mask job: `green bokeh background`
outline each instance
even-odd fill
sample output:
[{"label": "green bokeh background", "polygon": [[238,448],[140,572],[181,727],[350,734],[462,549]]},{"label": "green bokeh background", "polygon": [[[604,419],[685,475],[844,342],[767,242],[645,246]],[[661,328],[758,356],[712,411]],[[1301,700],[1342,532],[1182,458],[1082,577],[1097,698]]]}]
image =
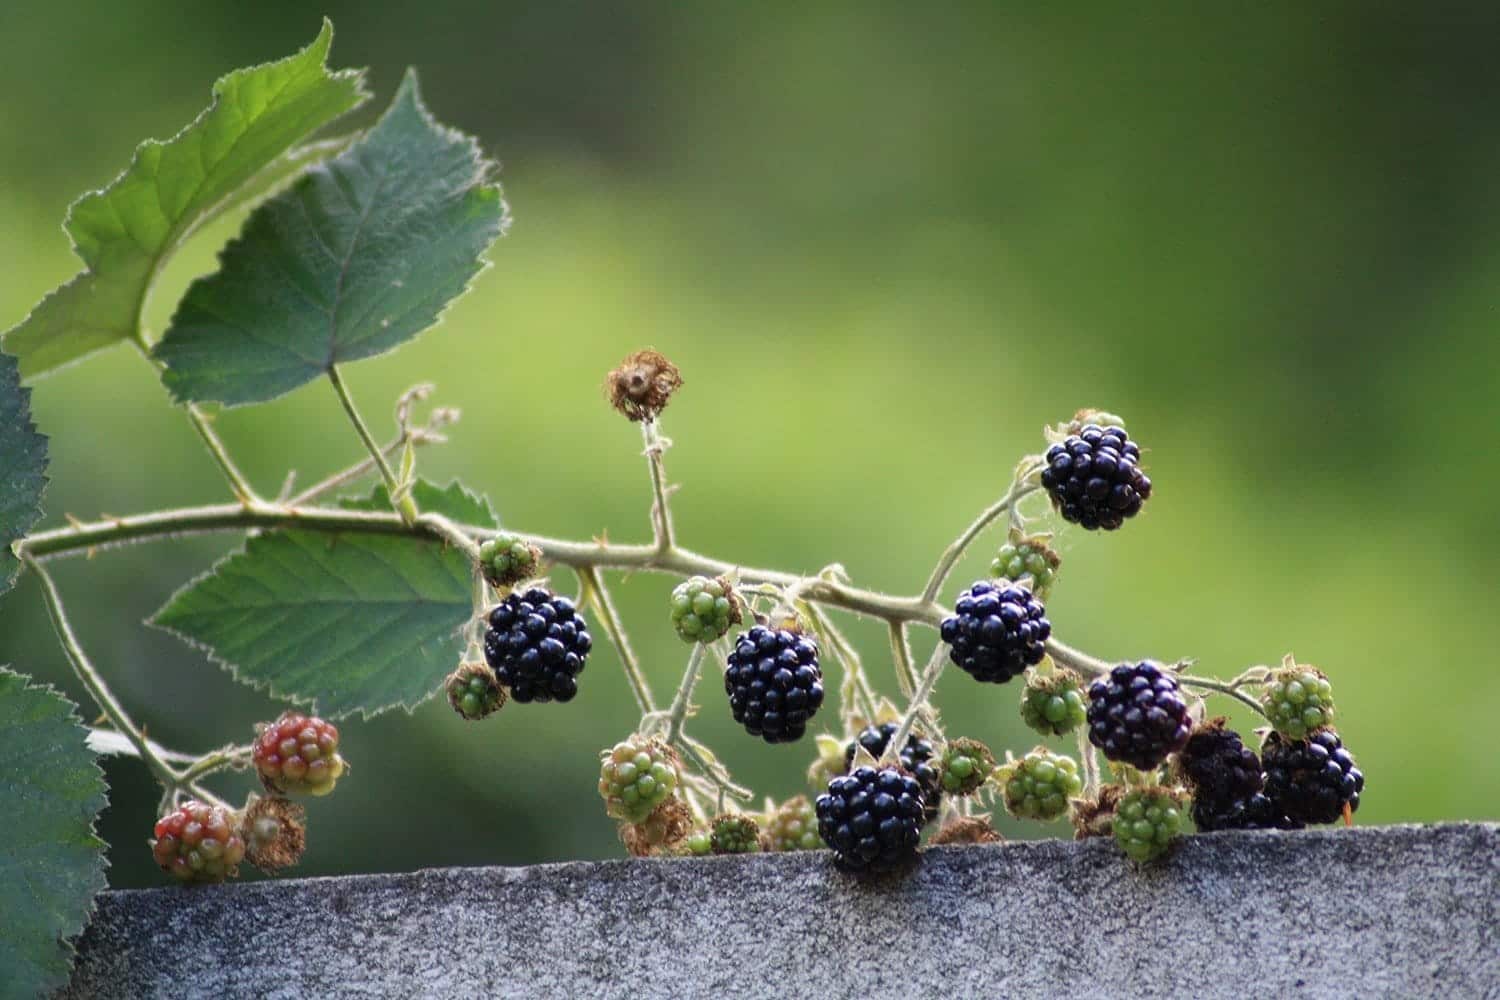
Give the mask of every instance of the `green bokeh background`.
[{"label": "green bokeh background", "polygon": [[[1116,535],[1061,534],[1065,565],[1048,611],[1061,638],[1107,658],[1193,656],[1219,677],[1291,652],[1333,675],[1344,734],[1370,779],[1360,823],[1500,817],[1495,596],[1500,264],[1500,64],[1492,56],[1499,16],[1485,5],[1274,4],[1167,11],[1109,6],[523,4],[434,1],[415,7],[330,2],[336,66],[370,66],[380,106],[412,63],[438,116],[473,133],[499,159],[516,222],[473,292],[412,346],[346,372],[383,436],[394,396],[420,378],[465,412],[450,445],[421,455],[426,474],[486,490],[509,525],[574,537],[641,538],[647,529],[647,482],[636,431],[609,411],[598,388],[604,371],[630,350],[652,344],[679,361],[688,382],[665,418],[678,527],[686,544],[730,559],[806,572],[841,561],[859,584],[907,593],[1051,423],[1088,404],[1126,414],[1158,488],[1145,514]],[[287,54],[312,39],[321,11],[287,0],[247,5],[59,2],[1,8],[0,328],[77,269],[58,224],[70,199],[122,170],[136,140],[169,135],[196,114],[222,71]],[[511,707],[482,725],[462,724],[442,702],[344,727],[353,776],[313,809],[307,874],[614,856],[621,852],[594,792],[598,749],[631,731],[635,714],[611,649],[601,642],[574,704]],[[194,750],[241,738],[278,708],[142,620],[233,542],[199,537],[56,564],[85,644],[155,739]],[[34,409],[53,446],[49,521],[223,499],[223,482],[145,364],[121,348],[38,383]],[[270,405],[225,413],[218,426],[260,489],[273,493],[289,465],[307,482],[359,457],[327,386],[312,385]],[[712,681],[696,728],[748,784],[778,797],[801,790],[811,743],[770,748],[736,730]],[[134,762],[110,762],[113,884],[155,884],[146,847],[156,794]],[[659,694],[670,692],[686,652],[665,623],[666,577],[616,579],[617,598]],[[1016,687],[979,687],[955,670],[938,689],[949,730],[1020,751],[1033,743],[1015,716]],[[82,696],[57,649],[32,580],[0,606],[0,658]],[[235,222],[207,231],[173,266],[150,311],[155,330]],[[882,629],[853,626],[878,685],[894,690]],[[957,575],[979,575],[997,539],[988,535]],[[1006,823],[1012,837],[1063,832]],[[236,798],[250,787],[242,775],[220,785]]]}]

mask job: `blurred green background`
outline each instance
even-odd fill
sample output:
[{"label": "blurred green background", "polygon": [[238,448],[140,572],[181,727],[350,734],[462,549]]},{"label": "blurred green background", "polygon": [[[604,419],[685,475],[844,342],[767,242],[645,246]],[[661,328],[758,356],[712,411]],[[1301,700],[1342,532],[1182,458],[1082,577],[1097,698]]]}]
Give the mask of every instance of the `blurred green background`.
[{"label": "blurred green background", "polygon": [[[910,593],[948,541],[1003,487],[1018,456],[1042,448],[1041,427],[1090,404],[1127,415],[1158,490],[1144,515],[1113,536],[1063,532],[1064,570],[1048,609],[1059,637],[1107,658],[1190,656],[1218,677],[1292,651],[1333,675],[1344,735],[1370,779],[1360,823],[1500,817],[1500,777],[1490,727],[1500,712],[1494,584],[1500,465],[1490,454],[1500,373],[1495,333],[1500,270],[1499,16],[1487,5],[1274,4],[1181,10],[1088,6],[522,4],[433,0],[416,8],[332,2],[335,66],[369,66],[380,108],[408,63],[420,68],[430,106],[498,156],[516,222],[474,291],[414,345],[346,373],[382,437],[395,395],[420,378],[465,412],[449,446],[423,452],[425,473],[486,490],[510,526],[575,537],[641,538],[647,530],[647,482],[636,431],[606,408],[601,375],[629,350],[652,344],[679,361],[688,381],[664,419],[683,541],[728,559],[807,572],[839,560],[862,585]],[[1,7],[0,328],[78,268],[58,225],[71,198],[114,177],[140,138],[170,136],[204,106],[216,75],[306,45],[323,11],[289,0],[246,5],[62,0]],[[620,855],[594,790],[598,749],[630,732],[635,716],[612,650],[603,641],[571,705],[512,706],[482,725],[462,724],[442,701],[344,728],[354,776],[314,806],[306,874]],[[200,537],[56,564],[85,644],[154,738],[191,750],[241,738],[278,709],[142,619],[234,542]],[[49,521],[223,499],[220,477],[139,356],[121,348],[38,383],[34,408],[53,445]],[[330,390],[316,383],[270,405],[225,413],[218,426],[263,492],[273,493],[290,465],[308,482],[360,455]],[[711,679],[696,727],[745,781],[778,798],[801,790],[812,744],[769,747],[739,732]],[[109,761],[113,804],[104,819],[116,886],[157,883],[146,848],[156,794],[138,763]],[[1021,751],[1033,743],[1015,715],[1016,686],[979,688],[955,670],[938,690],[950,731]],[[616,594],[659,694],[671,691],[685,654],[664,619],[668,577],[616,579]],[[32,580],[0,606],[0,658],[82,696],[57,649]],[[233,220],[204,233],[169,272],[150,313],[159,331],[187,280],[208,270]],[[853,626],[878,685],[895,691],[881,628]],[[987,535],[954,581],[979,575],[997,539]],[[238,799],[251,783],[238,775],[219,788]],[[1011,837],[1064,833],[1007,823]]]}]

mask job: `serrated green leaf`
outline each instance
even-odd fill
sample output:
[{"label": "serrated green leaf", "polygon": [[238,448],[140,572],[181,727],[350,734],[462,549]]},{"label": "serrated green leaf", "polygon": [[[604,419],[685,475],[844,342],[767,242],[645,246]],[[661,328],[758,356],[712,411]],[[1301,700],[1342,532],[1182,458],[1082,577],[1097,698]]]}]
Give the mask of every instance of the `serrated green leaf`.
[{"label": "serrated green leaf", "polygon": [[[456,523],[494,529],[499,527],[498,518],[488,500],[482,495],[473,493],[456,480],[445,487],[439,487],[426,480],[419,479],[413,484],[411,495],[422,511],[443,515]],[[357,498],[341,498],[338,503],[343,509],[388,512],[393,508],[385,484],[381,483],[375,486],[370,496]]]},{"label": "serrated green leaf", "polygon": [[25,676],[0,666],[0,815],[6,816],[0,830],[0,997],[31,997],[48,994],[66,981],[73,956],[70,941],[82,931],[96,894],[105,887],[105,843],[94,834],[94,823],[106,800],[106,785],[94,755],[86,746],[87,731],[76,716],[73,703],[47,687],[32,685]]},{"label": "serrated green leaf", "polygon": [[126,171],[105,189],[82,196],[70,209],[65,227],[87,269],[46,297],[23,322],[4,335],[7,348],[21,359],[22,374],[32,378],[136,335],[153,279],[174,250],[196,228],[226,206],[243,201],[235,195],[247,183],[263,192],[320,151],[315,146],[288,160],[285,155],[308,136],[366,100],[362,71],[327,72],[325,62],[332,40],[332,26],[326,19],[317,38],[304,50],[283,60],[232,72],[215,82],[211,106],[171,140],[143,142]]},{"label": "serrated green leaf", "polygon": [[151,622],[202,648],[241,681],[334,718],[357,712],[370,716],[394,707],[413,708],[433,692],[457,660],[461,630],[472,612],[472,568],[464,555],[438,541],[399,536],[289,531],[260,535],[176,594]]},{"label": "serrated green leaf", "polygon": [[30,391],[21,385],[17,359],[0,352],[0,593],[7,591],[14,581],[19,562],[11,548],[12,544],[26,534],[41,516],[40,502],[46,486],[47,439],[37,432],[30,414]]},{"label": "serrated green leaf", "polygon": [[220,271],[191,285],[154,355],[166,365],[162,379],[176,400],[237,405],[273,399],[325,374],[333,366],[389,351],[437,322],[442,311],[486,264],[481,255],[502,232],[508,215],[499,186],[486,181],[494,166],[482,157],[475,141],[438,124],[421,102],[414,73],[408,72],[389,110],[366,136],[339,156],[312,169],[288,189],[259,206],[221,255]]}]

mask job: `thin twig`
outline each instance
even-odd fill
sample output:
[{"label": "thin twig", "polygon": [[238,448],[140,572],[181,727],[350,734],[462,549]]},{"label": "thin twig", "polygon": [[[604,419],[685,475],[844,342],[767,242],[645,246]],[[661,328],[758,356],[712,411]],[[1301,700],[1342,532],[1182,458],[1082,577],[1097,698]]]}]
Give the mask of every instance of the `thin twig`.
[{"label": "thin twig", "polygon": [[668,500],[668,490],[664,468],[663,453],[667,444],[660,434],[657,420],[651,419],[641,423],[646,456],[652,484],[653,498],[651,517],[655,546],[658,552],[666,552],[674,549],[675,541],[673,525]]},{"label": "thin twig", "polygon": [[382,449],[375,440],[359,411],[337,365],[329,365],[328,378],[339,400],[371,458],[379,469],[386,486],[393,505],[407,523],[414,523],[419,513],[416,503],[409,495],[400,493],[401,485],[386,459]]},{"label": "thin twig", "polygon": [[597,570],[592,567],[579,567],[576,572],[584,594],[584,600],[593,607],[620,658],[624,672],[640,711],[643,715],[655,712],[655,703],[646,678],[622,625],[609,592]]}]

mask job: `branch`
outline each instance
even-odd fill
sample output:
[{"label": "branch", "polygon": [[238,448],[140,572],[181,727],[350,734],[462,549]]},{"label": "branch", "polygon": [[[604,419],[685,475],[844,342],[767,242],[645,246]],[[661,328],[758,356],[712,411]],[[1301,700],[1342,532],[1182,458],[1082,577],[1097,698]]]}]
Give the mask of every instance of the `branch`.
[{"label": "branch", "polygon": [[408,523],[414,522],[418,515],[418,508],[410,496],[402,492],[402,487],[386,459],[383,451],[376,441],[359,413],[356,405],[336,365],[330,365],[328,372],[329,380],[352,425],[378,468],[385,483],[392,504]]}]

